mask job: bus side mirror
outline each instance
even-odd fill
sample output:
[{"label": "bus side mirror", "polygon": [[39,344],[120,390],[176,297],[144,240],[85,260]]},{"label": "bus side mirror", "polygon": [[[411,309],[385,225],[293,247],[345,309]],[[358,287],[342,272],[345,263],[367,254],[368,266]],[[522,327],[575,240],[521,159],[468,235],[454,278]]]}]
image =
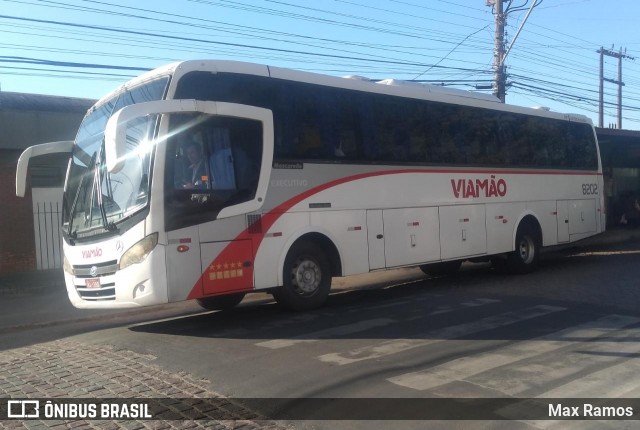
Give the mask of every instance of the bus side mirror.
[{"label": "bus side mirror", "polygon": [[20,197],[24,197],[26,190],[26,186],[29,163],[31,158],[38,156],[61,153],[67,153],[71,154],[74,142],[72,141],[56,141],[32,146],[25,149],[19,158],[16,171],[16,196]]},{"label": "bus side mirror", "polygon": [[105,154],[107,170],[112,173],[116,173],[122,169],[125,163],[127,157],[131,155],[131,151],[127,151],[127,130],[128,122],[134,119],[152,115],[193,112],[199,112],[211,114],[216,114],[216,102],[205,102],[193,100],[159,100],[161,101],[144,102],[124,107],[111,116],[106,126],[104,135],[105,141]]}]

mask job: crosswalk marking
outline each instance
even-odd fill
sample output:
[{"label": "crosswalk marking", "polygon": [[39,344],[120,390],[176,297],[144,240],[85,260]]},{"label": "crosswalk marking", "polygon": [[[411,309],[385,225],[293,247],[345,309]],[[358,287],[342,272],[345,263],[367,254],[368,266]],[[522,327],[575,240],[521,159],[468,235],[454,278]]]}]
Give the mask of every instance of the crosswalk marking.
[{"label": "crosswalk marking", "polygon": [[[616,365],[606,368],[570,382],[547,392],[537,397],[542,399],[547,398],[615,398],[622,397],[635,398],[628,394],[640,386],[638,379],[640,372],[640,363],[633,360],[627,360]],[[570,422],[558,420],[520,420],[523,422],[540,429],[556,428],[561,429],[604,429],[602,423],[594,422],[589,424],[601,424],[586,427],[584,422],[574,421]],[[497,411],[502,415],[508,417],[511,411],[507,409],[506,411]],[[628,428],[637,428],[637,422],[634,427]],[[616,426],[611,428],[624,428]]]},{"label": "crosswalk marking", "polygon": [[[635,398],[634,394],[640,387],[638,376],[640,372],[640,362],[631,358],[618,364],[608,367],[567,383],[536,396],[541,399],[550,398],[558,399],[565,398],[617,398],[622,397]],[[593,422],[594,426],[585,426],[583,422],[571,422],[556,420],[520,420],[525,423],[536,428],[543,429],[555,428],[562,429],[571,429],[604,428],[601,422]],[[496,411],[503,416],[517,419],[517,413],[513,412],[517,407]],[[604,342],[612,346],[617,342]],[[638,350],[638,346],[627,349],[628,351],[633,349]],[[624,428],[615,426],[609,428]],[[616,420],[617,425],[622,423]],[[629,342],[633,344],[637,342]]]},{"label": "crosswalk marking", "polygon": [[342,336],[356,333],[379,327],[386,326],[396,322],[396,320],[385,318],[380,318],[362,321],[355,323],[331,328],[304,334],[304,335],[293,337],[289,339],[277,339],[261,342],[255,345],[272,349],[278,349],[288,347],[300,343],[313,342],[323,338],[328,338],[336,336]]},{"label": "crosswalk marking", "polygon": [[341,365],[345,365],[360,361],[379,358],[432,344],[443,340],[456,338],[517,323],[567,309],[563,307],[540,305],[520,310],[495,315],[467,323],[434,330],[425,334],[426,339],[402,339],[384,342],[378,345],[365,347],[342,353],[332,353],[319,356],[319,361]]},{"label": "crosswalk marking", "polygon": [[[292,346],[296,344],[313,342],[321,339],[347,335],[365,331],[371,329],[389,325],[398,322],[397,320],[388,318],[378,318],[332,328],[312,332],[286,339],[275,339],[258,343],[255,345],[272,349],[278,349]],[[421,319],[426,316],[435,315],[451,312],[464,308],[481,306],[500,302],[500,300],[484,298],[476,298],[454,305],[439,306],[433,311],[420,315],[403,319],[403,321],[411,321],[417,319]],[[410,301],[399,301],[371,307],[365,307],[367,311],[406,304],[410,303]],[[363,308],[348,310],[347,312],[359,311],[362,312]],[[303,320],[295,319],[296,322],[304,322]],[[288,325],[294,321],[286,321]]]},{"label": "crosswalk marking", "polygon": [[411,304],[417,302],[435,300],[443,295],[437,294],[433,294],[422,294],[418,296],[412,297],[409,299],[402,299],[384,303],[379,305],[360,306],[347,310],[348,313],[361,312],[364,310],[368,311],[388,308]]},{"label": "crosswalk marking", "polygon": [[347,310],[347,312],[352,313],[357,312],[361,312],[365,309],[368,311],[381,309],[399,306],[406,305],[413,302],[409,300],[400,300],[398,301],[394,301],[386,303],[379,305],[368,306],[362,307],[364,306],[359,306],[355,308]]},{"label": "crosswalk marking", "polygon": [[[536,358],[531,361],[518,363],[506,369],[500,369],[500,377],[496,378],[495,372],[487,372],[468,379],[469,382],[513,396],[527,396],[545,387],[557,385],[556,381],[572,379],[577,381],[579,373],[585,373],[589,368],[602,367],[609,364],[615,364],[626,357],[635,356],[640,352],[640,343],[627,340],[640,338],[640,328],[636,327],[614,331],[602,339],[596,339],[592,342],[581,342],[574,348],[561,354],[554,360]],[[553,396],[564,397],[570,396],[577,390],[575,385],[568,384],[561,389],[559,388],[553,392]],[[604,393],[594,392],[592,396],[601,397]],[[586,389],[584,384],[578,391]],[[587,397],[588,392],[583,393]]]},{"label": "crosswalk marking", "polygon": [[411,372],[388,379],[392,383],[417,390],[427,390],[453,381],[465,379],[482,372],[556,350],[565,347],[577,339],[584,341],[606,335],[614,330],[640,322],[640,319],[626,316],[611,315],[602,318],[533,339],[502,347],[492,351],[468,357],[461,358],[427,369],[415,372]]},{"label": "crosswalk marking", "polygon": [[475,299],[469,300],[461,303],[457,306],[441,306],[432,311],[427,314],[432,316],[450,312],[454,311],[461,308],[476,307],[485,305],[490,304],[498,303],[501,301],[494,299],[477,298]]},{"label": "crosswalk marking", "polygon": [[[620,363],[592,373],[546,392],[537,397],[550,398],[566,398],[570,397],[595,398],[608,398],[625,397],[627,394],[640,386],[640,381],[637,379],[640,374],[640,362],[636,359],[627,359]],[[636,342],[629,342],[636,345],[629,345],[629,348],[623,348],[629,352],[637,353],[640,349]],[[615,342],[609,344],[612,348],[617,343]],[[621,351],[617,348],[615,348],[616,353]]]},{"label": "crosswalk marking", "polygon": [[439,306],[434,310],[422,315],[419,315],[405,319],[405,321],[413,321],[417,320],[422,319],[426,316],[434,316],[448,313],[460,310],[465,308],[476,307],[482,306],[490,304],[498,303],[501,301],[494,299],[476,298],[463,302],[453,305],[445,305]]}]

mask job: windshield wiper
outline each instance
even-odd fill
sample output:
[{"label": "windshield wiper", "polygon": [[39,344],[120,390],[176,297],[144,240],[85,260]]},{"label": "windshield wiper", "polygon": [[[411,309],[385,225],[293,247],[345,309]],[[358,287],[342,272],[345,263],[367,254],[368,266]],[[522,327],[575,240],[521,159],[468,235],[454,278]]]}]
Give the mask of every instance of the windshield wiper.
[{"label": "windshield wiper", "polygon": [[102,185],[103,166],[102,161],[102,156],[104,152],[104,147],[105,143],[103,138],[101,147],[99,153],[99,159],[96,163],[94,174],[94,182],[98,208],[99,208],[103,226],[107,231],[111,231],[116,229],[114,222],[109,222],[106,213],[103,202]]}]

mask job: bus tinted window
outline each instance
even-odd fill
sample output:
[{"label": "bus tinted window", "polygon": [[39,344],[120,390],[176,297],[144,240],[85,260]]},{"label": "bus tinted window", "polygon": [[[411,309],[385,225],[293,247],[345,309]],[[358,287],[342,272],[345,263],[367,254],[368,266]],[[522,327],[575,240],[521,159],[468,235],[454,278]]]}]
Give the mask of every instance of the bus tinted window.
[{"label": "bus tinted window", "polygon": [[597,170],[596,146],[592,127],[588,124],[475,107],[399,97],[247,75],[194,72],[184,76],[178,86],[175,97],[240,103],[271,109],[274,114],[275,142],[274,159],[361,163],[414,163],[432,165],[476,166]]}]

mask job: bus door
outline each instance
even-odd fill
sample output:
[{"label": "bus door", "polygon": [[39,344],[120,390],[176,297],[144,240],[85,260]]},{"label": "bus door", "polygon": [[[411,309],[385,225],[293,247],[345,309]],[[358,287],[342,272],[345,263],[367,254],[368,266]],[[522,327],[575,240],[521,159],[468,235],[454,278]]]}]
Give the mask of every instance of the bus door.
[{"label": "bus door", "polygon": [[159,133],[165,139],[157,139],[157,145],[166,152],[156,166],[164,180],[162,196],[163,204],[152,204],[151,219],[163,221],[167,233],[168,247],[166,268],[170,302],[184,297],[184,291],[200,291],[205,295],[236,291],[245,291],[253,287],[253,248],[251,238],[246,236],[246,215],[261,209],[267,193],[273,157],[273,113],[266,109],[238,104],[192,100],[164,100],[137,104],[123,108],[107,128],[109,139],[114,143],[107,146],[107,163],[112,162],[114,171],[120,168],[118,162],[126,153],[126,142],[119,138],[127,120],[153,113],[164,114]]}]

